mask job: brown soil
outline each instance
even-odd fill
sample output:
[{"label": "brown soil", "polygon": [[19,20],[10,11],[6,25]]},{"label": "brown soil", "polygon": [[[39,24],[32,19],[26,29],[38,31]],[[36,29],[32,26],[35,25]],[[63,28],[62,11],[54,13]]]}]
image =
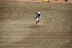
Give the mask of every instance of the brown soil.
[{"label": "brown soil", "polygon": [[[0,2],[0,48],[72,48],[72,4],[68,4],[56,3],[38,3],[22,2]],[[42,25],[44,25],[44,27],[38,26],[36,26],[34,18],[34,16],[36,16],[35,12],[36,12],[39,11],[41,12],[42,21]]]}]

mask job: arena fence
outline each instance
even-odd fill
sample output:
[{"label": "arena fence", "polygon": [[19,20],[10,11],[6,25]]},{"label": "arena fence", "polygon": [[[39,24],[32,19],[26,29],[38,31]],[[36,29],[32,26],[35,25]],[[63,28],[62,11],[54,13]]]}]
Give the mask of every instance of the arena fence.
[{"label": "arena fence", "polygon": [[72,0],[0,0],[1,1],[20,1],[31,2],[61,2],[72,3]]}]

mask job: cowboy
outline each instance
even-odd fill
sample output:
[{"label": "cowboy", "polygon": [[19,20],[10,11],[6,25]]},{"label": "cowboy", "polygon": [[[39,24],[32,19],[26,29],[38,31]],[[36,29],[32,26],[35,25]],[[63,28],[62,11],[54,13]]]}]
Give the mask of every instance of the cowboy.
[{"label": "cowboy", "polygon": [[41,20],[41,18],[40,14],[41,16],[40,12],[35,13],[38,15],[34,18],[36,20],[36,24],[39,25]]}]

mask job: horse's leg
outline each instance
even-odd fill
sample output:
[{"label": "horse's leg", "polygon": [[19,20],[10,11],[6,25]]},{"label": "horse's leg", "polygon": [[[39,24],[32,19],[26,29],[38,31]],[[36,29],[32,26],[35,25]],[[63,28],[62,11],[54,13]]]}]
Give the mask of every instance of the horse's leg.
[{"label": "horse's leg", "polygon": [[36,21],[37,26],[39,22],[40,21]]},{"label": "horse's leg", "polygon": [[37,24],[38,26],[40,23],[40,21],[38,21]]},{"label": "horse's leg", "polygon": [[36,24],[38,24],[38,21],[36,21]]},{"label": "horse's leg", "polygon": [[40,23],[40,21],[38,17],[36,20],[36,24],[39,25]]}]

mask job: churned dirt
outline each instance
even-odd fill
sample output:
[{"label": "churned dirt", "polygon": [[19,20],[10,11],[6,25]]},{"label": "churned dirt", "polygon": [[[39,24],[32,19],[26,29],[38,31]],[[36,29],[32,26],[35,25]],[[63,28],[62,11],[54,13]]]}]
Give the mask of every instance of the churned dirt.
[{"label": "churned dirt", "polygon": [[[0,2],[0,48],[72,48],[72,4],[68,4],[62,3],[64,4],[60,3],[38,3],[22,2]],[[40,11],[41,12],[42,24],[44,27],[38,26],[36,26],[34,18],[36,16],[35,12],[36,14],[37,11]]]}]

